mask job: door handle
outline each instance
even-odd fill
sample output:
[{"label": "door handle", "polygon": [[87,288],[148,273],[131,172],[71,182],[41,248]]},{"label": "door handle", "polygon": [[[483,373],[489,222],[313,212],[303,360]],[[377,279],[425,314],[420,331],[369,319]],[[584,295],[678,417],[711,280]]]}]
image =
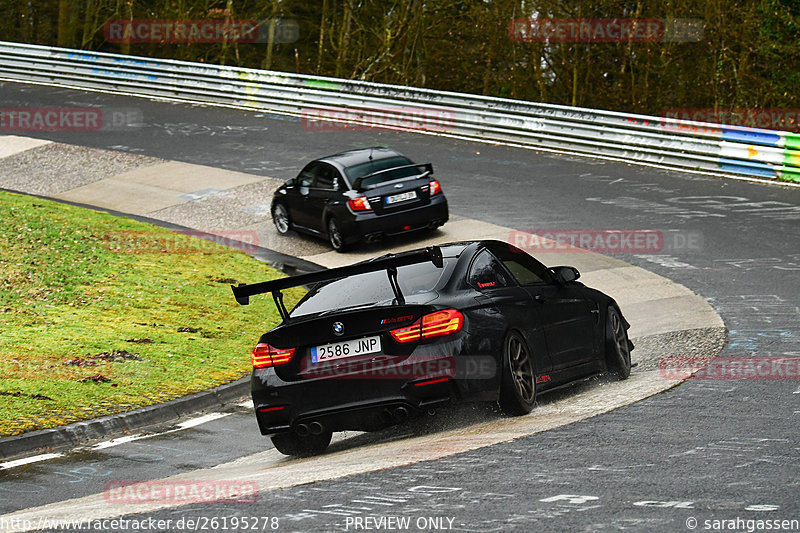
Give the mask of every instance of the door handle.
[{"label": "door handle", "polygon": [[540,303],[544,303],[548,300],[543,296],[538,294],[534,296],[534,300]]}]

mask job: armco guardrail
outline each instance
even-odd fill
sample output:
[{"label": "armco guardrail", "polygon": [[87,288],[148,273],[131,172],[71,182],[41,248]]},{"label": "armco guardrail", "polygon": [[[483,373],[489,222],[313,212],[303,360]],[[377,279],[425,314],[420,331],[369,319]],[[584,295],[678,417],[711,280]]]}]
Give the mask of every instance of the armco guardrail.
[{"label": "armco guardrail", "polygon": [[365,82],[196,63],[0,42],[0,79],[241,108],[261,110],[304,117],[311,126],[327,120],[416,131],[605,158],[670,168],[759,177],[800,182],[800,135],[787,132],[688,121],[579,108]]}]

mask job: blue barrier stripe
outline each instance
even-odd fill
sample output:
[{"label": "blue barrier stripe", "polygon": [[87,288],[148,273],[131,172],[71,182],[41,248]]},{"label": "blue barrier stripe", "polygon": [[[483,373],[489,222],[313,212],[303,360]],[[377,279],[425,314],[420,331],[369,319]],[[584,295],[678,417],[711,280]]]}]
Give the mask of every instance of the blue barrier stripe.
[{"label": "blue barrier stripe", "polygon": [[765,132],[723,128],[722,131],[722,140],[747,143],[750,144],[758,144],[770,146],[777,146],[781,140],[781,136],[776,133],[767,133]]},{"label": "blue barrier stripe", "polygon": [[773,178],[777,176],[775,167],[768,164],[755,162],[749,162],[725,158],[720,158],[719,162],[720,170],[725,171],[755,176],[768,177]]}]

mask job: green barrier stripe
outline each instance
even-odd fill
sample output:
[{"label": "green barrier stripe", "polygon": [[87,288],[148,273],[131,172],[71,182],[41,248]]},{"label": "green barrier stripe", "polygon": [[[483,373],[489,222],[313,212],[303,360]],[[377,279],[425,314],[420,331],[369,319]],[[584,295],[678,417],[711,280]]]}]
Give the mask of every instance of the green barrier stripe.
[{"label": "green barrier stripe", "polygon": [[785,134],[785,148],[788,150],[800,150],[800,134],[790,133],[786,132]]},{"label": "green barrier stripe", "polygon": [[335,82],[331,82],[324,80],[307,80],[306,83],[307,86],[320,88],[325,89],[340,89],[340,84]]},{"label": "green barrier stripe", "polygon": [[783,181],[788,181],[800,183],[800,169],[788,167],[781,167],[783,168],[779,171],[777,173],[778,178]]},{"label": "green barrier stripe", "polygon": [[792,151],[786,150],[784,153],[784,162],[783,160],[784,165],[800,167],[800,152],[796,151]]}]

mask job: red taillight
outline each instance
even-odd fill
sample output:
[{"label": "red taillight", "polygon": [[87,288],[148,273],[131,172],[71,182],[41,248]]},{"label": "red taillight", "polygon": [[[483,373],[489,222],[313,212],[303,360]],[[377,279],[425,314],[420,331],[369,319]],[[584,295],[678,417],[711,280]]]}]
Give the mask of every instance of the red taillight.
[{"label": "red taillight", "polygon": [[286,364],[291,361],[296,348],[276,348],[264,343],[259,343],[254,349],[251,356],[252,362],[254,368],[262,368]]},{"label": "red taillight", "polygon": [[258,411],[262,413],[269,412],[273,412],[283,410],[285,409],[285,406],[277,406],[273,407],[259,408]]},{"label": "red taillight", "polygon": [[389,331],[396,342],[403,343],[417,341],[425,339],[448,335],[459,331],[463,326],[464,317],[462,313],[454,309],[449,309],[428,314],[419,319],[409,326]]},{"label": "red taillight", "polygon": [[440,311],[426,315],[422,319],[422,338],[428,338],[447,335],[459,331],[463,325],[463,315],[459,311],[452,309]]},{"label": "red taillight", "polygon": [[362,196],[357,198],[348,200],[348,204],[351,210],[356,211],[364,211],[371,210],[371,207],[369,203],[367,198]]},{"label": "red taillight", "polygon": [[391,330],[390,333],[396,342],[403,343],[421,340],[421,336],[420,325],[422,321],[418,320],[411,325],[403,328]]},{"label": "red taillight", "polygon": [[434,379],[431,380],[415,383],[414,386],[425,386],[433,384],[445,382],[449,381],[450,377],[446,377],[442,378]]},{"label": "red taillight", "polygon": [[441,192],[442,191],[441,186],[437,180],[431,180],[430,185],[430,196],[432,196]]}]

